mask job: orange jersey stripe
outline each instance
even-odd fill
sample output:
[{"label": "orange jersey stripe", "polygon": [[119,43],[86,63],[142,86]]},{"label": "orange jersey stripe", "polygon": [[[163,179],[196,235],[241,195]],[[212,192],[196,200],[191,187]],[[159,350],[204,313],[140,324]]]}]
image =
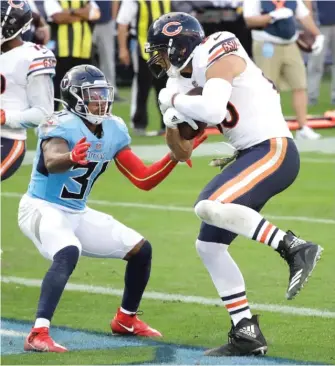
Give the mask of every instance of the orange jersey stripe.
[{"label": "orange jersey stripe", "polygon": [[212,61],[218,56],[222,53],[223,55],[226,51],[222,46],[222,48],[218,50],[214,53],[208,58],[208,64]]},{"label": "orange jersey stripe", "polygon": [[279,168],[283,161],[285,157],[287,149],[287,139],[285,138],[281,140],[283,140],[283,147],[279,158],[276,163],[264,172],[258,176],[256,177],[249,183],[244,187],[233,194],[227,198],[223,200],[223,202],[228,203],[232,202],[252,189],[260,182],[265,179]]},{"label": "orange jersey stripe", "polygon": [[248,303],[248,300],[246,299],[242,300],[240,300],[230,304],[225,305],[226,309],[230,309],[243,305]]},{"label": "orange jersey stripe", "polygon": [[42,62],[37,62],[30,65],[29,70],[30,70],[36,67],[43,66],[44,64],[43,60]]},{"label": "orange jersey stripe", "polygon": [[270,231],[273,226],[270,222],[265,229],[261,237],[260,242],[264,243],[266,239],[266,238]]},{"label": "orange jersey stripe", "polygon": [[11,149],[9,153],[5,159],[1,162],[0,161],[0,166],[1,174],[2,176],[2,169],[6,167],[5,166],[9,163],[8,162],[11,158],[11,157],[15,152],[19,142],[18,140],[15,140],[14,144]]},{"label": "orange jersey stripe", "polygon": [[13,146],[8,155],[4,160],[4,161],[0,163],[0,175],[3,176],[7,171],[19,157],[20,157],[24,150],[24,146],[25,146],[24,142],[19,140],[16,140]]},{"label": "orange jersey stripe", "polygon": [[256,169],[272,159],[275,154],[277,145],[277,143],[275,139],[271,139],[270,144],[270,151],[261,159],[250,166],[244,170],[239,174],[238,175],[227,182],[216,191],[209,197],[209,200],[216,200],[223,192],[231,187],[235,184],[239,182]]}]

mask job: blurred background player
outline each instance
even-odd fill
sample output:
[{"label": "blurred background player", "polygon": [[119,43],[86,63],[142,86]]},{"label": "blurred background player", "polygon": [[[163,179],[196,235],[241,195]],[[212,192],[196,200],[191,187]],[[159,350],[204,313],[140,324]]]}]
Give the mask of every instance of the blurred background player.
[{"label": "blurred background player", "polygon": [[182,150],[184,159],[190,157],[191,147],[185,157],[184,143],[178,132],[178,124],[191,119],[191,127],[196,120],[214,125],[225,135],[236,150],[236,154],[227,167],[210,181],[199,195],[194,211],[202,222],[196,245],[198,253],[208,271],[219,294],[232,319],[232,328],[228,335],[229,343],[205,352],[210,356],[241,356],[263,354],[267,352],[267,343],[260,329],[257,317],[252,315],[248,303],[242,273],[228,252],[228,247],[238,234],[272,247],[289,265],[289,282],[286,294],[286,299],[293,299],[303,287],[321,255],[323,249],[317,245],[298,238],[290,231],[284,232],[261,216],[259,212],[272,197],[283,191],[295,181],[300,167],[299,154],[281,110],[280,97],[272,82],[264,77],[261,70],[253,63],[235,35],[229,32],[216,32],[205,39],[202,27],[195,18],[185,13],[171,13],[162,16],[150,26],[146,51],[155,55],[147,62],[154,73],[160,76],[166,73],[175,80],[174,87],[188,78],[191,85],[203,87],[202,95],[191,96],[175,87],[162,89],[159,96],[161,110],[165,110],[164,121],[168,129],[172,128],[177,134],[167,136],[167,142],[177,158]]},{"label": "blurred background player", "polygon": [[15,173],[22,163],[25,153],[26,128],[32,128],[47,121],[53,112],[53,89],[52,78],[55,74],[55,67],[56,61],[52,52],[44,47],[28,42],[23,42],[20,35],[28,30],[32,19],[32,15],[29,5],[23,1],[1,1],[1,50],[0,63],[1,85],[1,163],[0,168],[1,180],[5,180]]},{"label": "blurred background player", "polygon": [[315,16],[319,24],[320,32],[325,36],[325,45],[321,52],[317,55],[309,55],[308,60],[307,74],[308,88],[308,100],[310,105],[315,105],[318,103],[320,91],[320,84],[324,72],[325,60],[328,52],[330,51],[332,61],[331,72],[332,76],[330,97],[331,99],[331,104],[335,105],[335,1],[306,1],[306,5],[312,13],[314,4]]},{"label": "blurred background player", "polygon": [[[212,1],[195,1],[194,4],[197,8],[196,17],[202,25],[206,35],[209,35],[219,31],[228,31],[235,34],[250,57],[252,58],[252,41],[250,29],[246,26],[243,15],[243,1],[239,0],[214,0]],[[183,10],[178,11],[188,12]]]},{"label": "blurred background player", "polygon": [[[166,79],[160,80],[154,79],[147,67],[146,63],[148,56],[144,51],[144,46],[146,42],[148,28],[153,20],[158,18],[163,14],[171,11],[171,0],[166,0],[162,1],[156,0],[151,1],[137,0],[124,0],[121,4],[117,17],[118,31],[119,58],[121,63],[126,66],[130,65],[132,60],[134,72],[134,76],[132,84],[131,108],[130,112],[131,124],[134,130],[134,134],[139,136],[163,134],[165,132],[165,128],[162,117],[158,131],[149,133],[146,131],[148,124],[148,100],[150,89],[154,86],[157,96],[166,83]],[[129,49],[130,44],[132,49]]]},{"label": "blurred background player", "polygon": [[40,12],[34,0],[28,0],[28,3],[31,9],[32,13],[33,19],[30,30],[24,33],[22,37],[23,41],[31,41],[35,43],[45,45],[49,42],[50,38],[50,28],[46,21],[44,17]]},{"label": "blurred background player", "polygon": [[307,126],[307,88],[306,71],[301,53],[296,43],[298,36],[296,18],[302,24],[305,29],[315,36],[315,41],[312,48],[315,55],[320,54],[323,48],[324,42],[324,37],[320,32],[315,23],[309,11],[302,0],[285,1],[285,0],[272,1],[256,0],[249,0],[244,2],[243,12],[246,23],[252,29],[253,47],[253,58],[257,66],[263,71],[265,76],[274,82],[278,88],[282,79],[289,86],[292,91],[292,102],[299,128],[296,133],[296,139],[318,139],[322,136]]},{"label": "blurred background player", "polygon": [[114,88],[114,102],[123,100],[119,95],[118,90],[116,87],[115,62],[115,51],[116,43],[115,45],[116,29],[116,16],[119,5],[119,1],[107,0],[101,0],[96,2],[100,9],[101,16],[95,23],[93,35],[93,42],[96,48],[96,52],[98,57],[98,66],[106,76],[107,80],[111,83]]},{"label": "blurred background player", "polygon": [[93,210],[86,206],[88,196],[95,182],[113,159],[118,169],[137,187],[143,190],[150,190],[167,177],[177,164],[171,153],[147,167],[129,148],[130,140],[127,128],[121,119],[108,113],[113,101],[113,88],[99,69],[89,65],[82,65],[73,68],[66,74],[61,82],[61,95],[66,108],[54,115],[52,123],[40,127],[39,141],[28,191],[21,200],[19,210],[19,225],[23,233],[32,240],[42,255],[53,262],[43,280],[35,324],[25,341],[24,350],[29,351],[66,352],[66,348],[54,342],[49,335],[49,326],[68,279],[77,265],[80,255],[102,258],[117,258],[126,260],[125,285],[121,306],[111,323],[112,333],[152,337],[161,336],[160,332],[150,327],[136,316],[139,305],[150,275],[152,250],[150,243],[135,231],[127,227],[109,215]]},{"label": "blurred background player", "polygon": [[[78,65],[92,63],[92,46],[94,22],[100,18],[100,11],[98,6],[94,0],[82,0],[78,1],[64,0],[60,1],[54,0],[48,0],[43,2],[43,9],[51,28],[51,40],[48,46],[55,54],[57,60],[56,73],[54,81],[55,98],[60,99],[60,82],[68,70],[73,67]],[[58,102],[55,100],[55,111],[59,108]]]}]

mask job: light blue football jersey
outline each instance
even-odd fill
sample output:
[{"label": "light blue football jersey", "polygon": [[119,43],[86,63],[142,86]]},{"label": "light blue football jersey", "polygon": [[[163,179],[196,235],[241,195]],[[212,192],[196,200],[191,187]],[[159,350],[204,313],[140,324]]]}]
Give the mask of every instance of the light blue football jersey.
[{"label": "light blue football jersey", "polygon": [[[102,122],[103,134],[100,139],[92,133],[78,116],[68,111],[62,111],[55,114],[55,125],[40,126],[39,131],[39,137],[36,154],[33,165],[33,169],[30,183],[28,189],[28,195],[32,197],[37,198],[75,210],[83,210],[86,205],[87,199],[93,185],[97,179],[106,169],[109,163],[121,149],[130,144],[131,140],[126,126],[120,118],[112,116],[108,119]],[[43,153],[41,146],[43,140],[49,139],[54,137],[61,138],[67,141],[71,151],[77,142],[85,136],[91,145],[88,151],[87,158],[89,164],[85,166],[76,165],[69,170],[63,173],[49,173],[45,167]]]}]

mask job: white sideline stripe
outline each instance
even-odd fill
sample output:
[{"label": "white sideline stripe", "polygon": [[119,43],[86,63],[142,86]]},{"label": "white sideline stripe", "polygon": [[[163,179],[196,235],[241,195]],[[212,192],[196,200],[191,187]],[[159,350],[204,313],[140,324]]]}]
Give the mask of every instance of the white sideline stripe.
[{"label": "white sideline stripe", "polygon": [[309,163],[324,164],[322,163],[329,164],[335,164],[335,161],[330,159],[326,159],[312,158],[302,158],[301,161],[303,163]]},{"label": "white sideline stripe", "polygon": [[[88,202],[90,204],[103,206],[110,207],[125,207],[146,209],[155,210],[169,211],[184,212],[194,212],[193,207],[188,207],[168,205],[146,204],[142,203],[124,202],[112,202],[103,200],[99,200],[89,199]],[[318,224],[328,224],[332,225],[335,224],[335,220],[332,219],[318,218],[299,216],[281,216],[268,214],[264,214],[267,218],[272,220],[293,221],[297,221],[313,223]],[[24,193],[12,192],[1,192],[0,196],[12,198],[21,198]]]},{"label": "white sideline stripe", "polygon": [[[335,312],[325,310],[317,309],[296,307],[280,305],[266,304],[258,304],[254,303],[250,305],[252,309],[256,310],[303,316],[329,318],[335,318]],[[218,305],[223,307],[223,303],[221,300],[210,298],[195,296],[189,296],[177,294],[172,294],[156,292],[150,292],[148,291],[144,293],[143,298],[153,300],[185,303],[203,305]],[[107,287],[68,283],[66,286],[66,290],[78,292],[117,296],[122,296],[124,290]],[[40,287],[42,281],[37,279],[30,279],[8,276],[1,276],[1,282],[5,283],[22,285],[30,287]]]},{"label": "white sideline stripe", "polygon": [[[218,156],[230,156],[232,153],[232,149],[223,147],[225,146],[221,143],[206,143],[200,147],[191,155],[194,157],[209,157],[207,158]],[[137,155],[142,159],[146,161],[151,162],[155,161],[154,157],[158,156],[163,155],[168,152],[168,148],[163,145],[145,145],[141,146],[132,146],[132,148]],[[301,160],[302,163],[329,164],[335,164],[335,160],[331,158],[306,158],[302,157]],[[35,150],[27,150],[23,163],[23,165],[32,165],[35,155]],[[316,152],[320,153],[328,154],[325,152],[323,152],[321,147],[321,150]],[[181,166],[188,166],[185,164],[181,164]]]},{"label": "white sideline stripe", "polygon": [[3,336],[20,337],[26,337],[27,335],[27,333],[14,331],[12,330],[4,329],[0,329],[0,335]]}]

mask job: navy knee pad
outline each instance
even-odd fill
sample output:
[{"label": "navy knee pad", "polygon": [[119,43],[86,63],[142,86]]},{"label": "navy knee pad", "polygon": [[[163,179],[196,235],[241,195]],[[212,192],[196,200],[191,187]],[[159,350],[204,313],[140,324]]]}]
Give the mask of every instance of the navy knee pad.
[{"label": "navy knee pad", "polygon": [[149,241],[145,240],[145,241],[137,253],[131,257],[128,261],[129,262],[134,262],[136,261],[137,263],[146,264],[150,262],[151,262],[152,256],[152,247]]},{"label": "navy knee pad", "polygon": [[77,246],[67,246],[59,251],[54,255],[53,260],[52,269],[60,273],[66,274],[66,275],[70,276],[75,268],[77,264],[79,257],[80,254],[79,249]]}]

